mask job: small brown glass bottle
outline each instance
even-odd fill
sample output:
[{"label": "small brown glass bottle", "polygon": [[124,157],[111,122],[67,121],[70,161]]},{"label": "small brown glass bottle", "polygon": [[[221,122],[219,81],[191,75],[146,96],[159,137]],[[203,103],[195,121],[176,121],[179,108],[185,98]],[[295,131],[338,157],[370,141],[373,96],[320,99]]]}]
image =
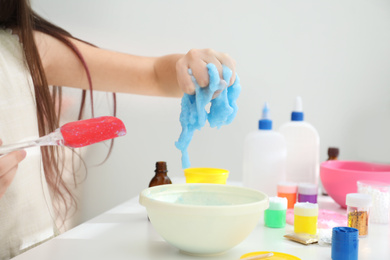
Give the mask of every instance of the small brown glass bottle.
[{"label": "small brown glass bottle", "polygon": [[333,147],[329,147],[328,150],[328,159],[326,160],[337,160],[338,158],[339,152],[339,148]]},{"label": "small brown glass bottle", "polygon": [[149,187],[158,186],[156,185],[172,184],[171,180],[170,179],[167,175],[168,170],[167,169],[167,165],[165,161],[160,161],[156,162],[155,176],[152,178],[149,184]]}]

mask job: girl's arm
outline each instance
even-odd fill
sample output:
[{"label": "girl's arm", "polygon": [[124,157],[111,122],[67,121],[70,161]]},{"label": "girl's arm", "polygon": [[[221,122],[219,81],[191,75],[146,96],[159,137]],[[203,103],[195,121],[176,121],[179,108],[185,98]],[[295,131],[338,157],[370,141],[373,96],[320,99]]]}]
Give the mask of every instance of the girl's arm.
[{"label": "girl's arm", "polygon": [[[217,52],[211,49],[197,50],[191,50],[186,54],[175,54],[159,57],[146,57],[138,56],[106,50],[94,47],[74,39],[70,39],[79,50],[83,56],[87,64],[90,71],[94,90],[139,94],[146,95],[176,97],[182,96],[183,92],[190,94],[194,94],[194,86],[188,73],[188,68],[192,69],[193,74],[200,86],[207,86],[208,82],[207,63],[214,63],[217,67],[221,75],[222,71],[222,63],[233,70],[233,75],[235,75],[235,62],[226,54]],[[87,75],[81,62],[71,49],[55,38],[40,32],[35,32],[35,38],[49,85],[67,86],[85,89],[89,89]],[[235,81],[233,76],[229,85]]]}]

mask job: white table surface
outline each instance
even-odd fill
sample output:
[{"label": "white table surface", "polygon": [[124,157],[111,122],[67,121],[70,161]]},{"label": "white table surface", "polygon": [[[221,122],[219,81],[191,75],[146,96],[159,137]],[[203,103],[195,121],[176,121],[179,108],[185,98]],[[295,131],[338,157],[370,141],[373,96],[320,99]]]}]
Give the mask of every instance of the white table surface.
[{"label": "white table surface", "polygon": [[[291,254],[305,260],[312,260],[331,259],[331,246],[309,245],[304,245],[285,239],[284,235],[293,231],[293,226],[289,225],[280,229],[265,228],[262,218],[253,232],[240,244],[221,255],[209,257],[197,257],[184,254],[164,241],[156,232],[148,220],[145,208],[138,203],[138,196],[76,227],[53,239],[14,258],[15,260],[48,259],[70,259],[75,260],[80,259],[85,260],[122,259],[126,260],[133,259],[141,260],[158,259],[174,260],[178,259],[182,260],[191,259],[236,260],[245,253],[257,251],[273,251]],[[390,225],[370,224],[368,237],[359,239],[359,260],[371,259],[390,259]],[[319,208],[330,209],[339,212],[345,212],[330,197],[319,197]]]}]

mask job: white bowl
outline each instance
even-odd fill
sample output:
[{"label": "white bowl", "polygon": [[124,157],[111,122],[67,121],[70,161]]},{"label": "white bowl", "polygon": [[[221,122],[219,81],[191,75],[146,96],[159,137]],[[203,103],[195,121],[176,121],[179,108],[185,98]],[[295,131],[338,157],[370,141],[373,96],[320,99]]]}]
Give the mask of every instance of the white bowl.
[{"label": "white bowl", "polygon": [[148,188],[141,192],[140,197],[140,204],[146,207],[150,221],[156,230],[168,243],[189,254],[204,255],[220,254],[235,246],[241,242],[251,233],[258,223],[262,212],[268,207],[268,195],[253,189],[235,186],[219,184],[170,184]]}]

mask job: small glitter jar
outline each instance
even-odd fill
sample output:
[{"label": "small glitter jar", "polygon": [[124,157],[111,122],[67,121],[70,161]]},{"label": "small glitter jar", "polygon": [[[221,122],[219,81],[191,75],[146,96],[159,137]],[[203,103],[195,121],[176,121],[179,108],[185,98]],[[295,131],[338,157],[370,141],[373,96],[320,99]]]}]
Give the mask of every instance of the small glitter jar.
[{"label": "small glitter jar", "polygon": [[277,195],[278,197],[287,198],[288,204],[288,209],[293,209],[296,202],[297,190],[297,184],[292,182],[279,182],[277,186]]},{"label": "small glitter jar", "polygon": [[302,202],[317,203],[318,187],[316,184],[308,183],[300,183],[298,186],[298,202]]},{"label": "small glitter jar", "polygon": [[371,195],[372,199],[372,206],[370,210],[370,222],[373,223],[385,224],[389,223],[390,213],[390,184],[380,182],[370,181],[357,181],[358,192]]},{"label": "small glitter jar", "polygon": [[318,211],[318,204],[308,203],[310,202],[307,202],[303,203],[296,203],[294,206],[294,232],[297,233],[304,233],[314,235],[317,233]]},{"label": "small glitter jar", "polygon": [[331,256],[332,260],[357,260],[358,258],[359,234],[358,236],[359,231],[357,229],[348,227],[334,227],[332,230],[332,247]]},{"label": "small glitter jar", "polygon": [[371,196],[367,194],[357,193],[351,193],[346,195],[346,200],[348,219],[348,227],[355,228],[359,230],[359,237],[365,237],[368,235],[369,215],[369,209],[372,203]]},{"label": "small glitter jar", "polygon": [[287,198],[275,197],[270,197],[269,200],[269,208],[265,210],[264,214],[264,218],[265,226],[273,228],[280,228],[285,227],[286,221],[287,202]]}]

